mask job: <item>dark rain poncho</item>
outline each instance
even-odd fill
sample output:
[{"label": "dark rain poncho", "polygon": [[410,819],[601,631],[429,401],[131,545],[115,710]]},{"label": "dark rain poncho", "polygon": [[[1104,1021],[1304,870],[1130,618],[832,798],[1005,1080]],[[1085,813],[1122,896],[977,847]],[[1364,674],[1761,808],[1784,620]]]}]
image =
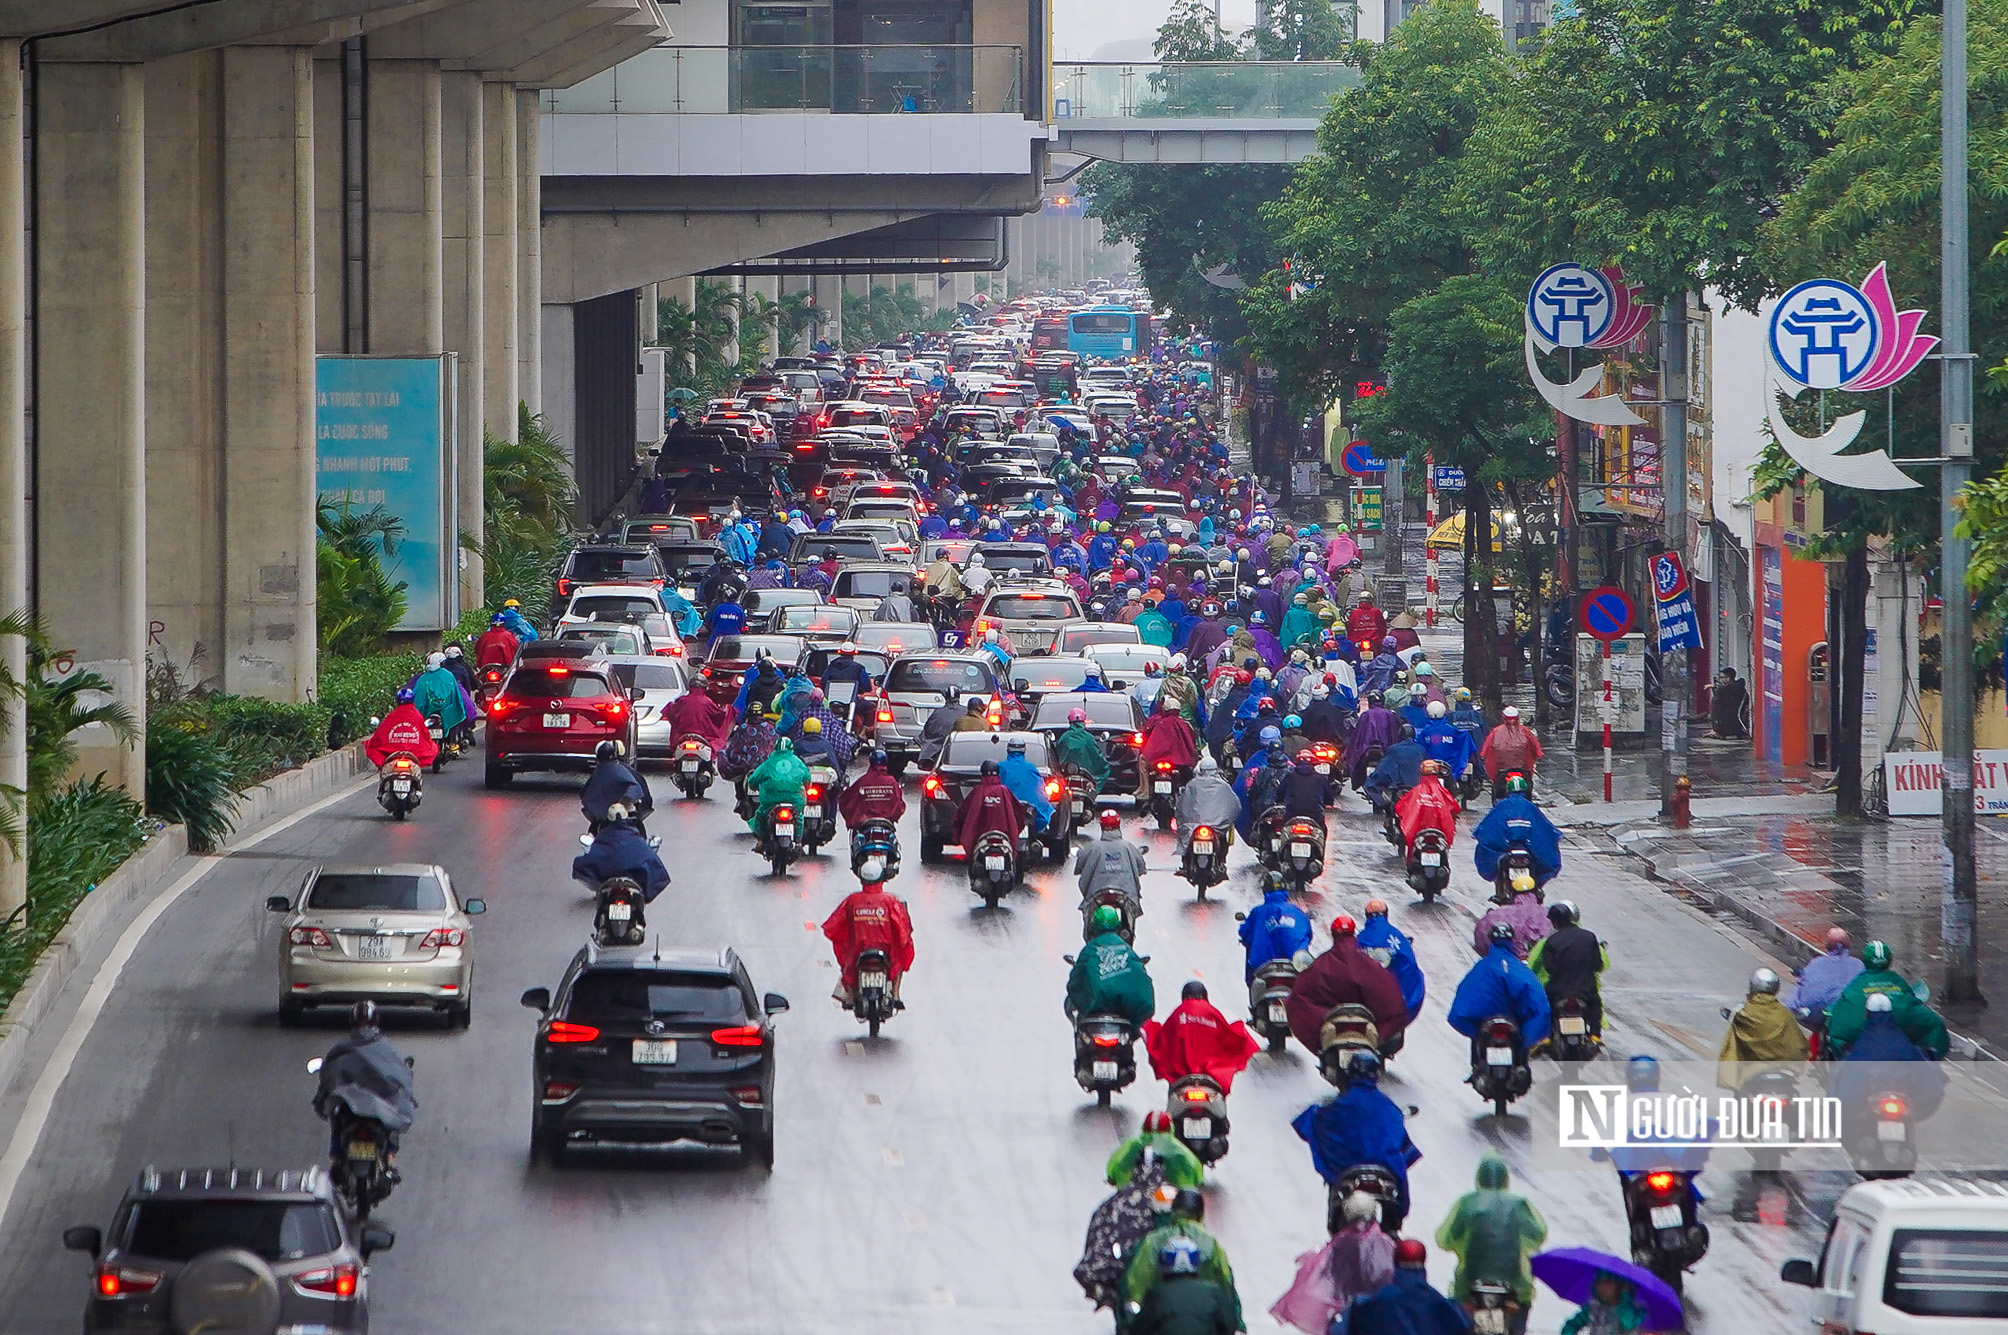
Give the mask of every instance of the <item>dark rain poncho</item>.
[{"label": "dark rain poncho", "polygon": [[1109,1195],[1091,1215],[1080,1261],[1073,1271],[1074,1277],[1097,1307],[1115,1308],[1120,1301],[1120,1287],[1134,1245],[1160,1221],[1152,1203],[1155,1190],[1166,1182],[1166,1166],[1154,1157],[1138,1167],[1128,1184]]},{"label": "dark rain poncho", "polygon": [[392,1045],[380,1035],[359,1044],[352,1034],[335,1044],[325,1056],[319,1075],[319,1086],[312,1105],[317,1115],[327,1119],[337,1105],[345,1106],[353,1116],[379,1121],[394,1138],[412,1126],[417,1105],[410,1071]]},{"label": "dark rain poncho", "polygon": [[1534,1282],[1527,1261],[1545,1242],[1547,1231],[1543,1218],[1529,1202],[1507,1190],[1510,1175],[1504,1161],[1489,1153],[1478,1165],[1475,1190],[1460,1198],[1435,1234],[1437,1246],[1458,1255],[1459,1261],[1450,1296],[1469,1300],[1473,1282],[1483,1279],[1510,1284],[1523,1306],[1533,1300]]}]

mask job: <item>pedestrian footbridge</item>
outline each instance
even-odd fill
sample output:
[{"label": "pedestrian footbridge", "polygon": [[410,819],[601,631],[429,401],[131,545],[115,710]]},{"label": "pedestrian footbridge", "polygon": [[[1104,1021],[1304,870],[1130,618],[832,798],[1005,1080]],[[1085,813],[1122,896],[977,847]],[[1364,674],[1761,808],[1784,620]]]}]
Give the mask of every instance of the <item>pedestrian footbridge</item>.
[{"label": "pedestrian footbridge", "polygon": [[1219,164],[1300,162],[1316,151],[1317,128],[1335,97],[1358,84],[1358,69],[1339,62],[1221,62],[1104,62],[1056,63],[1052,68],[1051,152],[1117,162]]}]

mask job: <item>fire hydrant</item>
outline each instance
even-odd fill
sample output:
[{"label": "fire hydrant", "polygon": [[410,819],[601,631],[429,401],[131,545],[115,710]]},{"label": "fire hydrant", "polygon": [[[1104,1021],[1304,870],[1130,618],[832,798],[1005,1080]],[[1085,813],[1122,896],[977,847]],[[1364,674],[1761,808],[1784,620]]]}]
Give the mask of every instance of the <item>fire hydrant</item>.
[{"label": "fire hydrant", "polygon": [[1671,803],[1672,826],[1677,829],[1685,829],[1691,825],[1691,782],[1688,776],[1682,774],[1676,778]]}]

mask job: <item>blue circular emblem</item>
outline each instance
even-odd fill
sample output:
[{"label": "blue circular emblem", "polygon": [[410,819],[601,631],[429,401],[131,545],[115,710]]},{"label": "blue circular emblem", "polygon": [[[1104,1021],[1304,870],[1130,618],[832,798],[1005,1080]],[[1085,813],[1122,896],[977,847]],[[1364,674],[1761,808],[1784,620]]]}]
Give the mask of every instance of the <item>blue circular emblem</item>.
[{"label": "blue circular emblem", "polygon": [[1532,328],[1550,345],[1562,347],[1588,347],[1608,329],[1617,311],[1616,292],[1602,273],[1573,262],[1564,262],[1550,266],[1537,277],[1530,289],[1525,310]]},{"label": "blue circular emblem", "polygon": [[1772,310],[1769,323],[1769,342],[1772,359],[1782,376],[1810,389],[1840,389],[1873,365],[1884,334],[1875,311],[1861,291],[1847,283],[1827,278],[1803,282],[1784,295]]}]

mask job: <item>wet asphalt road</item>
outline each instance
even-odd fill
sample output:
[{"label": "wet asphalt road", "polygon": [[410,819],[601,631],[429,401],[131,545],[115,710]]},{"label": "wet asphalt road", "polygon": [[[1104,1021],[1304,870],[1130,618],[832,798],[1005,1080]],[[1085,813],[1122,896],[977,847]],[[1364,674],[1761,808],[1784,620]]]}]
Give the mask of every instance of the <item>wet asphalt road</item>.
[{"label": "wet asphalt road", "polygon": [[[920,869],[915,816],[901,830],[907,868],[893,888],[911,903],[919,957],[900,1013],[875,1043],[827,999],[835,975],[819,922],[854,883],[840,854],[805,861],[784,879],[767,876],[724,793],[684,803],[659,775],[656,831],[676,881],[650,915],[669,944],[736,947],[760,988],[787,994],[794,1009],[778,1020],[777,1165],[770,1176],[723,1153],[576,1156],[558,1169],[529,1165],[531,1014],[516,1000],[524,987],[554,984],[589,926],[589,901],[567,875],[580,823],[575,779],[527,777],[500,794],[481,790],[478,756],[430,779],[424,806],[409,824],[391,824],[362,789],[221,864],[164,915],[131,961],[69,1075],[0,1231],[0,1330],[12,1335],[75,1331],[89,1278],[85,1258],[59,1249],[64,1225],[103,1222],[142,1165],[306,1165],[325,1149],[304,1065],[339,1033],[333,1012],[304,1032],[276,1024],[275,927],[264,897],[293,890],[311,862],[438,861],[490,910],[478,921],[474,1024],[462,1034],[426,1017],[392,1023],[391,1038],[416,1058],[421,1117],[401,1156],[406,1182],[380,1212],[399,1242],[372,1265],[375,1329],[399,1335],[675,1332],[788,1335],[852,1332],[1106,1331],[1070,1277],[1108,1152],[1165,1093],[1147,1072],[1104,1113],[1072,1083],[1062,957],[1080,944],[1071,874],[1042,870],[998,911],[984,911],[958,866]],[[1472,914],[1485,898],[1461,841],[1449,900],[1426,909],[1400,883],[1396,861],[1356,798],[1334,817],[1329,869],[1307,906],[1321,923],[1380,894],[1416,943],[1432,992],[1383,1088],[1415,1105],[1412,1236],[1432,1235],[1488,1145],[1501,1151],[1548,1220],[1551,1244],[1623,1249],[1622,1206],[1608,1173],[1527,1174],[1529,1124],[1516,1115],[1500,1124],[1464,1085],[1466,1048],[1441,1017],[1469,962]],[[1557,885],[1611,945],[1606,1001],[1612,1051],[1712,1056],[1722,1026],[1714,1008],[1735,999],[1760,957],[1746,941],[1577,846]],[[1306,1054],[1257,1057],[1232,1094],[1233,1150],[1211,1175],[1208,1220],[1233,1258],[1251,1331],[1278,1330],[1266,1310],[1292,1279],[1295,1256],[1321,1243],[1325,1192],[1287,1121],[1326,1090]],[[1152,956],[1162,1015],[1186,978],[1204,978],[1230,1018],[1243,1013],[1234,912],[1259,898],[1252,859],[1237,847],[1233,879],[1204,904],[1168,872],[1171,837],[1155,833],[1138,948]],[[1731,1223],[1727,1175],[1704,1178],[1715,1245],[1689,1283],[1693,1330],[1751,1335],[1800,1330],[1802,1293],[1776,1281],[1779,1261],[1818,1246],[1809,1229]],[[1529,1329],[1553,1333],[1571,1310],[1543,1292]],[[1840,1182],[1809,1185],[1816,1204],[1831,1200]],[[1432,1255],[1432,1277],[1447,1282],[1449,1259]]]}]

